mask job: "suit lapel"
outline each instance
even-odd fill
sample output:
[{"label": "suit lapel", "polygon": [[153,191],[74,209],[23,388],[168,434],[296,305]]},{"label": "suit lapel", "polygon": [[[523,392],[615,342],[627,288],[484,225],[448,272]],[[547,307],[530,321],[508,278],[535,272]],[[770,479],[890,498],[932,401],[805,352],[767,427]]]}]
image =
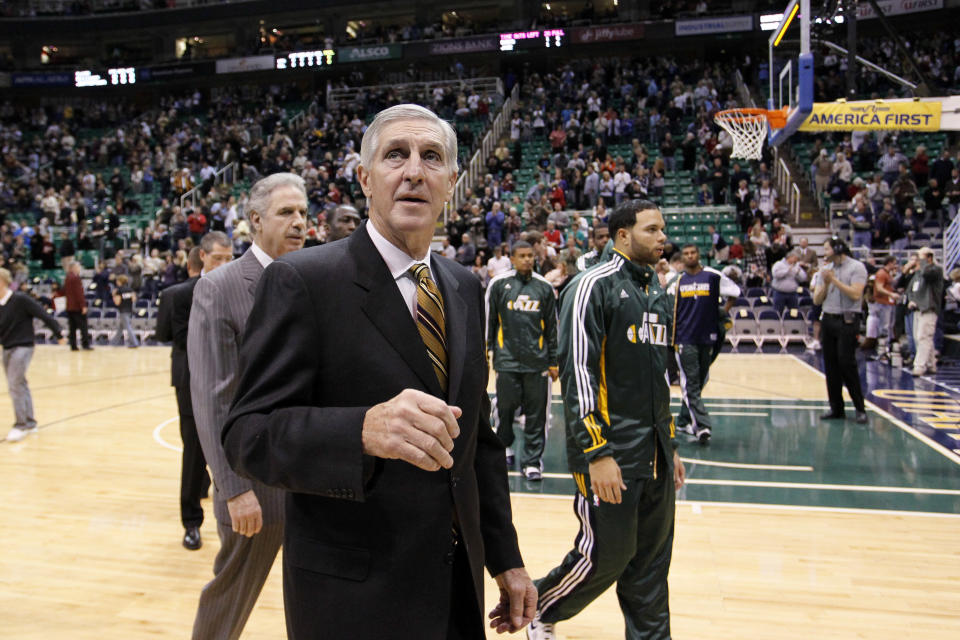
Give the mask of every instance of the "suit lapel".
[{"label": "suit lapel", "polygon": [[247,291],[253,296],[261,274],[264,269],[251,248],[246,251],[240,259],[242,276],[246,284]]},{"label": "suit lapel", "polygon": [[349,236],[349,251],[356,265],[355,283],[365,292],[361,305],[362,311],[429,390],[432,394],[442,397],[442,391],[418,331],[393,277],[366,231],[365,225]]},{"label": "suit lapel", "polygon": [[439,259],[432,259],[432,264],[440,280],[439,287],[443,296],[448,354],[448,402],[452,405],[456,404],[459,389],[463,374],[466,349],[466,341],[465,334],[466,328],[467,306],[459,291],[459,283],[447,264]]}]

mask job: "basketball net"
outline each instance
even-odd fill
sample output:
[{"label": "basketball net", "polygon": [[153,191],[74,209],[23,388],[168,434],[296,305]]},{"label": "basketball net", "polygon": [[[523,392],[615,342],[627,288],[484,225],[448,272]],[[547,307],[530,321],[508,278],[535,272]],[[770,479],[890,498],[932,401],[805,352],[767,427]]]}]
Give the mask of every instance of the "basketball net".
[{"label": "basketball net", "polygon": [[762,156],[763,144],[767,137],[768,127],[768,119],[773,127],[781,128],[784,124],[782,112],[778,111],[769,111],[764,109],[744,108],[737,108],[718,112],[713,120],[731,136],[733,143],[731,157],[752,160],[759,160]]}]

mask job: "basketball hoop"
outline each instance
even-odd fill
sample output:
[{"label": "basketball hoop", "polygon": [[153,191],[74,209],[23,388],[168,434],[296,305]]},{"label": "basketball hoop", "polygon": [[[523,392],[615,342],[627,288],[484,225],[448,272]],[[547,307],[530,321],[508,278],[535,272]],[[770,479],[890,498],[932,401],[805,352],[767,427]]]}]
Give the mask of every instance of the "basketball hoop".
[{"label": "basketball hoop", "polygon": [[732,158],[759,160],[762,156],[763,144],[767,136],[768,126],[779,129],[786,125],[786,115],[780,110],[771,110],[752,108],[736,108],[718,112],[714,118],[715,122],[729,134],[733,141]]}]

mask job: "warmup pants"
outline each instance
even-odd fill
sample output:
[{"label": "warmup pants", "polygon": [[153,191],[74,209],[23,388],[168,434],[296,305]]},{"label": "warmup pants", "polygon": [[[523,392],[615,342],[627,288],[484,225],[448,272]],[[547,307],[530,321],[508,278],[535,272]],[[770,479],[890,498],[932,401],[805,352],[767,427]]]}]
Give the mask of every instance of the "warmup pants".
[{"label": "warmup pants", "polygon": [[623,479],[627,487],[620,505],[599,501],[590,490],[590,478],[582,474],[574,474],[578,487],[573,506],[581,525],[573,548],[560,565],[535,583],[539,593],[538,612],[542,621],[553,623],[572,618],[614,583],[625,622],[627,640],[663,640],[671,638],[667,580],[671,558],[674,531],[675,497],[672,463],[665,461],[661,450],[654,479]]},{"label": "warmup pants", "polygon": [[3,350],[3,363],[8,385],[8,389],[13,406],[15,417],[14,426],[23,429],[33,429],[38,425],[35,419],[31,393],[25,376],[34,352],[34,346],[19,346]]},{"label": "warmup pants", "polygon": [[695,434],[704,429],[713,429],[712,421],[705,407],[701,395],[709,376],[709,371],[713,353],[713,345],[677,344],[675,355],[679,369],[682,401],[680,410],[676,425],[678,428],[693,424]]},{"label": "warmup pants", "polygon": [[866,337],[871,338],[878,338],[882,336],[892,336],[894,306],[880,303],[868,303],[869,314],[867,320]]},{"label": "warmup pants", "polygon": [[845,414],[842,390],[845,384],[852,399],[856,411],[866,411],[856,359],[857,342],[856,337],[859,327],[859,314],[854,314],[854,321],[848,324],[844,322],[843,315],[823,313],[821,321],[821,341],[827,387],[831,412],[835,415]]},{"label": "warmup pants", "polygon": [[540,466],[545,444],[545,435],[546,413],[549,409],[550,391],[550,378],[541,372],[498,372],[496,381],[497,405],[497,434],[504,446],[511,447],[515,439],[513,426],[514,416],[519,408],[525,417],[525,424],[523,430],[523,445],[517,453],[521,469],[528,466]]}]

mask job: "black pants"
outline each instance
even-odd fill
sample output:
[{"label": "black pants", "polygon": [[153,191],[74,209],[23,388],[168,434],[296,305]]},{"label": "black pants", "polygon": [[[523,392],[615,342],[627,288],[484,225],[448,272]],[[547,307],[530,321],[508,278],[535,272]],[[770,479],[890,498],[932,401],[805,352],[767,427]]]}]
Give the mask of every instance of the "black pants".
[{"label": "black pants", "polygon": [[550,378],[541,372],[498,372],[496,381],[497,432],[498,436],[505,447],[511,447],[515,439],[513,424],[515,414],[519,408],[525,417],[522,447],[517,453],[521,469],[529,466],[540,467],[545,444],[545,428],[547,412],[549,408]]},{"label": "black pants", "polygon": [[844,415],[844,407],[842,389],[845,384],[852,399],[856,411],[866,411],[856,359],[857,342],[856,338],[859,327],[859,314],[853,314],[853,322],[845,323],[842,315],[824,313],[821,317],[821,332],[820,336],[829,401],[832,413],[836,415]]},{"label": "black pants", "polygon": [[543,622],[559,622],[573,617],[614,584],[626,627],[625,637],[629,640],[669,640],[670,624],[667,578],[671,561],[675,513],[675,493],[672,465],[660,448],[655,478],[623,480],[627,487],[619,505],[599,501],[591,491],[589,475],[574,473],[578,488],[573,507],[580,522],[580,529],[573,548],[558,566],[545,577],[535,582],[539,595],[538,612]]},{"label": "black pants", "polygon": [[199,527],[205,517],[200,503],[202,495],[210,489],[210,479],[206,469],[206,463],[198,436],[192,408],[189,389],[181,390],[178,386],[176,395],[180,417],[180,432],[183,446],[182,459],[180,501],[181,517],[184,528]]},{"label": "black pants", "polygon": [[477,609],[477,601],[469,561],[462,542],[459,542],[453,552],[453,564],[450,611],[448,627],[447,640],[484,640],[485,636],[484,623],[484,618]]},{"label": "black pants", "polygon": [[68,311],[68,337],[71,348],[77,348],[76,333],[79,329],[82,347],[90,347],[90,335],[88,329],[87,315],[79,311]]}]

